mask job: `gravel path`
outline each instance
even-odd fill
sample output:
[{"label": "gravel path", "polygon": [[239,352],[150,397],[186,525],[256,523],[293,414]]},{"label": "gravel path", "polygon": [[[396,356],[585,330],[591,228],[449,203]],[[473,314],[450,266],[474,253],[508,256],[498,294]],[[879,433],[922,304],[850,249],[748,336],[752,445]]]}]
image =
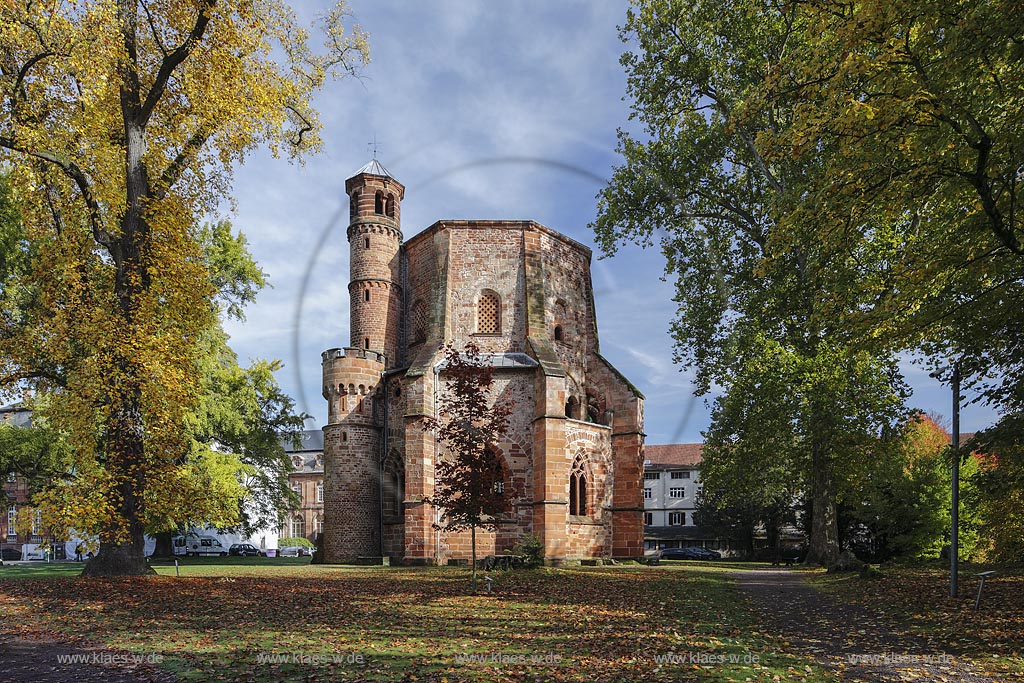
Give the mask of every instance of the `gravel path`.
[{"label": "gravel path", "polygon": [[54,641],[38,640],[28,640],[0,633],[0,680],[13,683],[171,683],[177,679],[173,674],[158,669],[150,664],[137,662],[129,655],[108,650],[77,647]]},{"label": "gravel path", "polygon": [[805,583],[801,572],[782,569],[740,571],[733,575],[767,619],[786,639],[795,651],[813,656],[824,666],[838,673],[842,680],[869,683],[921,681],[976,683],[1000,683],[995,679],[983,674],[972,664],[958,660],[935,644],[906,632],[883,616],[860,606],[843,603]]}]

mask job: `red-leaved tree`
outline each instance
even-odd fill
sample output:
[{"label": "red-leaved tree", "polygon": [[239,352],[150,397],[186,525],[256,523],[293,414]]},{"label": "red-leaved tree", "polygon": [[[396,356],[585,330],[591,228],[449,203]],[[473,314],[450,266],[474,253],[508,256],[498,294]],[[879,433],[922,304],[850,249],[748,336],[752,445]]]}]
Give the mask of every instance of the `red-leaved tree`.
[{"label": "red-leaved tree", "polygon": [[441,509],[441,527],[451,531],[470,529],[472,550],[472,587],[476,591],[476,528],[495,529],[500,516],[508,511],[513,494],[495,445],[509,430],[509,418],[514,406],[511,400],[490,400],[495,374],[487,355],[481,353],[479,347],[469,341],[461,351],[451,343],[446,344],[442,371],[444,391],[439,386],[439,415],[423,419],[423,428],[434,433],[446,452],[436,460],[434,496],[427,501]]}]

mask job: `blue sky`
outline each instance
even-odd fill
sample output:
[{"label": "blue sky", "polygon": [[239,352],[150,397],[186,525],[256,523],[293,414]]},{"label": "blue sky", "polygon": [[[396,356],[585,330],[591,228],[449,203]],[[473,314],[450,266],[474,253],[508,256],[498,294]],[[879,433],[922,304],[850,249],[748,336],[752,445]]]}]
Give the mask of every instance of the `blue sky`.
[{"label": "blue sky", "polygon": [[[533,219],[594,248],[589,223],[596,217],[596,194],[619,160],[615,150],[617,127],[630,127],[617,26],[625,21],[626,3],[565,0],[556,3],[525,0],[496,4],[466,0],[350,0],[357,21],[370,35],[371,61],[360,78],[331,83],[317,99],[324,126],[324,151],[298,166],[260,152],[249,157],[236,176],[234,226],[247,234],[253,252],[272,284],[247,311],[247,322],[226,325],[241,361],[253,358],[281,358],[286,364],[277,379],[313,419],[308,427],[323,426],[327,405],[320,396],[320,352],[348,344],[348,279],[346,178],[373,156],[368,143],[376,137],[379,160],[407,187],[402,209],[403,233],[407,239],[439,219]],[[690,378],[673,365],[669,327],[673,317],[672,286],[660,280],[664,263],[659,251],[626,246],[614,258],[600,259],[596,248],[592,270],[602,353],[645,393],[647,443],[697,442],[709,421],[704,399],[692,397]],[[949,415],[951,398],[923,369],[905,364],[915,406]],[[981,428],[994,420],[992,411],[972,405],[962,412],[963,432]],[[322,2],[292,3],[310,19]],[[307,276],[308,287],[297,326],[300,286]]]}]

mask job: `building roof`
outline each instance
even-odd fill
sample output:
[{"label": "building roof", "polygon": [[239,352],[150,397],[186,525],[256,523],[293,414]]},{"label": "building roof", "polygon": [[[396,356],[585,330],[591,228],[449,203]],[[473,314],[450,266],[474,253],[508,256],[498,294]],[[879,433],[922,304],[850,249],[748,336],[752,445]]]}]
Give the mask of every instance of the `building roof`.
[{"label": "building roof", "polygon": [[31,411],[20,402],[13,404],[0,407],[0,423],[5,424],[10,424],[17,427],[28,427],[32,425],[31,417],[32,415]]},{"label": "building roof", "polygon": [[313,430],[304,430],[302,434],[302,443],[298,448],[294,447],[291,441],[287,439],[281,441],[281,444],[285,451],[290,454],[295,453],[322,452],[324,448],[324,444],[323,431],[319,429]]},{"label": "building roof", "polygon": [[355,172],[349,177],[354,177],[363,174],[377,175],[394,179],[394,176],[375,158],[374,158]]},{"label": "building roof", "polygon": [[644,445],[645,467],[692,466],[700,465],[703,444],[697,443],[689,444]]}]

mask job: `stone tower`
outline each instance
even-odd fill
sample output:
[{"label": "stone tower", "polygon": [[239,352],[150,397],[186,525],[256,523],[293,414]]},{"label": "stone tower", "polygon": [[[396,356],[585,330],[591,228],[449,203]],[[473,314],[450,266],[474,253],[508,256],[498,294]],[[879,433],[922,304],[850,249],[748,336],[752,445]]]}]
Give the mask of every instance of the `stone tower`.
[{"label": "stone tower", "polygon": [[347,232],[350,249],[350,345],[344,349],[330,349],[323,353],[323,393],[328,402],[328,423],[324,428],[324,527],[339,532],[324,535],[324,559],[328,562],[356,561],[359,557],[381,556],[381,470],[383,419],[383,373],[398,364],[401,335],[401,256],[400,205],[405,189],[379,162],[373,160],[345,182],[350,204],[350,222]]}]

